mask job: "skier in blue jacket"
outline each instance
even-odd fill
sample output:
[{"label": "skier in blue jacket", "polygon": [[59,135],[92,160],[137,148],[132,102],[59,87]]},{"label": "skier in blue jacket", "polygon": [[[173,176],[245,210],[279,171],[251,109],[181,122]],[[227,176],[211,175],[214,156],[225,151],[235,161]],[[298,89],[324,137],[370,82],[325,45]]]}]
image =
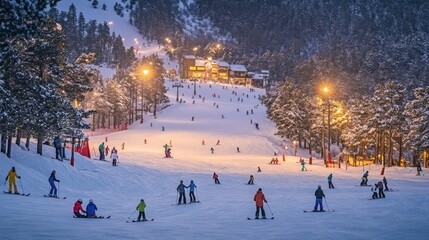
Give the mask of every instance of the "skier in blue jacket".
[{"label": "skier in blue jacket", "polygon": [[94,205],[92,198],[91,200],[90,198],[89,203],[86,208],[87,216],[89,218],[96,218],[97,216],[96,217],[96,212],[97,208],[95,204]]},{"label": "skier in blue jacket", "polygon": [[192,179],[188,187],[190,190],[189,192],[190,202],[196,202],[196,199],[194,193],[194,189],[198,187],[194,184],[193,180]]},{"label": "skier in blue jacket", "polygon": [[55,176],[56,172],[57,171],[53,170],[48,180],[50,184],[51,188],[49,195],[49,197],[57,197],[57,189],[54,182],[61,182],[55,178],[57,177]]}]

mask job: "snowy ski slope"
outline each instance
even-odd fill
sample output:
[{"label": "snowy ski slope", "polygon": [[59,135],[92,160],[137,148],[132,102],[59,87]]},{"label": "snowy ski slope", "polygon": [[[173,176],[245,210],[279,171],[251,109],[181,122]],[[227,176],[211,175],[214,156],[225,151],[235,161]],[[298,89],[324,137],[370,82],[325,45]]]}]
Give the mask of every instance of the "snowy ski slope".
[{"label": "snowy ski slope", "polygon": [[[308,171],[300,173],[299,156],[308,157],[307,151],[299,150],[296,157],[288,149],[286,161],[277,166],[268,164],[275,151],[280,151],[280,140],[275,134],[275,125],[266,118],[266,108],[260,105],[257,98],[263,91],[250,92],[248,88],[209,84],[198,84],[195,105],[192,98],[193,86],[187,82],[179,92],[184,103],[175,103],[176,90],[168,80],[166,85],[172,106],[161,111],[157,119],[147,115],[143,124],[135,123],[126,131],[90,138],[90,143],[96,147],[107,138],[106,146],[119,148],[119,167],[112,167],[110,162],[99,161],[77,156],[74,168],[51,158],[54,154],[53,148],[44,145],[44,157],[34,154],[35,146],[31,146],[31,152],[22,151],[18,146],[13,146],[13,159],[8,159],[0,153],[0,175],[4,177],[13,165],[21,177],[25,193],[32,193],[29,197],[0,194],[0,239],[218,239],[428,239],[428,227],[429,201],[428,186],[429,180],[427,176],[416,177],[414,168],[390,168],[385,171],[389,186],[400,191],[386,193],[386,199],[368,201],[371,195],[369,187],[356,187],[362,174],[362,168],[324,169],[321,160],[315,160],[315,165],[307,165]],[[72,207],[77,198],[82,198],[86,207],[90,198],[94,199],[99,215],[111,215],[111,219],[76,219],[72,217]],[[263,221],[248,221],[247,217],[254,217],[255,211],[253,197],[259,187],[263,189],[275,219]],[[181,179],[187,184],[193,179],[197,186],[197,198],[202,203],[176,206],[176,188]],[[312,210],[314,203],[314,193],[318,184],[322,185],[329,208],[336,212],[316,213],[303,213],[303,210]],[[49,191],[48,176],[54,168],[57,172],[57,178],[61,180],[60,196],[68,196],[66,200],[43,198]],[[146,217],[156,221],[140,223],[126,223],[142,197],[147,202]],[[381,180],[380,166],[368,166],[364,169],[369,171],[369,184]],[[172,159],[163,158],[163,145],[172,141]],[[333,172],[335,189],[327,189],[327,176]],[[219,174],[221,185],[214,185],[212,177],[213,172]],[[250,175],[255,176],[255,185],[245,185]],[[259,123],[260,130],[256,130],[250,120]],[[267,217],[272,215],[266,205]],[[262,170],[261,174],[256,172],[258,165]],[[124,141],[125,149],[121,150],[120,146]],[[204,103],[198,95],[205,97]],[[136,213],[130,219],[138,218]],[[209,151],[213,146],[214,154]]]}]

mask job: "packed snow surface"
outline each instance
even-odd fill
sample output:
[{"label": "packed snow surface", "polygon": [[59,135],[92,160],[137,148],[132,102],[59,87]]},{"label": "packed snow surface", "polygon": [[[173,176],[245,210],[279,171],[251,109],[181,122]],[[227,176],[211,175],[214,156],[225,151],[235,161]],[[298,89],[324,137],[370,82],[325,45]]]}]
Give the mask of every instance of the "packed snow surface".
[{"label": "packed snow surface", "polygon": [[[299,157],[308,158],[307,150],[298,149],[296,157],[290,143],[286,141],[286,162],[281,159],[281,138],[275,136],[275,124],[266,118],[266,109],[258,100],[258,96],[264,94],[264,90],[256,89],[254,93],[247,88],[206,83],[197,85],[197,95],[193,100],[193,83],[185,83],[179,94],[182,103],[175,101],[176,89],[172,87],[173,82],[167,81],[168,93],[172,105],[158,113],[156,120],[149,114],[145,116],[144,124],[137,122],[130,126],[129,130],[90,138],[92,157],[96,158],[93,151],[103,141],[111,148],[118,148],[119,162],[117,167],[112,167],[111,162],[85,158],[77,154],[74,168],[67,161],[62,162],[52,159],[55,149],[44,145],[44,157],[36,155],[34,143],[28,153],[14,144],[12,160],[0,153],[0,174],[4,177],[13,165],[22,179],[17,181],[20,192],[31,193],[30,197],[0,194],[0,239],[220,239],[428,239],[429,234],[428,221],[429,209],[428,176],[415,176],[415,168],[388,168],[385,175],[388,181],[388,186],[399,191],[386,193],[386,199],[368,201],[371,195],[370,187],[357,187],[364,170],[369,172],[369,184],[381,181],[380,166],[371,166],[328,169],[323,167],[322,160],[315,159],[312,165],[306,165],[308,171],[301,172]],[[98,208],[97,214],[103,216],[111,215],[111,219],[76,219],[72,217],[73,204],[79,198],[83,198],[85,208],[91,198]],[[187,185],[193,179],[197,186],[197,198],[201,203],[178,205],[176,188],[181,179]],[[246,220],[255,216],[255,205],[253,197],[258,188],[262,188],[269,205],[264,205],[268,217],[275,216],[274,220]],[[60,181],[59,196],[67,196],[66,200],[42,197],[49,192],[48,177],[54,168]],[[314,205],[314,193],[320,183],[325,193],[324,209],[336,212],[314,213],[304,213],[303,210],[312,210]],[[155,218],[154,222],[126,223],[129,218],[136,219],[138,214],[133,212],[142,197],[147,204],[146,215],[148,219]],[[164,150],[162,146],[171,142],[173,158],[164,158]],[[279,153],[280,165],[268,165],[275,151]],[[327,176],[333,172],[335,189],[327,189]],[[215,185],[212,177],[214,171],[219,175],[220,185]],[[255,185],[246,185],[250,175],[255,176]],[[254,123],[258,123],[260,130],[256,129]],[[125,149],[121,149],[121,143],[125,143]],[[263,172],[257,172],[258,165]]]}]

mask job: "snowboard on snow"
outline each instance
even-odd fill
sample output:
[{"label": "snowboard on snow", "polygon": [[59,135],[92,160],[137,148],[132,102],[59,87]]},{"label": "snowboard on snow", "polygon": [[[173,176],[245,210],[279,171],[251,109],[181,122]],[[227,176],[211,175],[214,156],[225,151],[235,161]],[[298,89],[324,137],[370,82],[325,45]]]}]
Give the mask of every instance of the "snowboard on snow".
[{"label": "snowboard on snow", "polygon": [[303,210],[304,213],[310,213],[310,212],[314,213],[318,213],[331,212],[335,212],[335,210],[331,210],[325,211],[327,210],[321,211],[311,211]]},{"label": "snowboard on snow", "polygon": [[132,221],[132,223],[139,222],[145,222],[154,221],[154,218],[150,219],[148,219],[139,221],[137,220],[127,221],[127,223],[131,223]]},{"label": "snowboard on snow", "polygon": [[57,197],[46,195],[44,195],[44,197],[51,198],[62,199],[66,199],[66,197]]},{"label": "snowboard on snow", "polygon": [[5,194],[15,195],[24,196],[29,196],[31,193],[26,194],[22,193],[23,194],[18,193],[20,194],[11,193],[4,191],[2,192]]},{"label": "snowboard on snow", "polygon": [[275,217],[268,218],[264,218],[266,219],[262,218],[253,218],[253,219],[249,217],[246,219],[251,220],[273,220],[274,218]]}]

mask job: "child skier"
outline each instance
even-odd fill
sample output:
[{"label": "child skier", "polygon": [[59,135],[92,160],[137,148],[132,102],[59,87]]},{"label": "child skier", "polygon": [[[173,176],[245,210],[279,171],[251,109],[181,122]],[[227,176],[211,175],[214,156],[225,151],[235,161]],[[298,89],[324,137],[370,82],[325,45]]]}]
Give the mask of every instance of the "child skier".
[{"label": "child skier", "polygon": [[368,176],[369,174],[367,170],[363,175],[361,179],[362,179],[362,181],[360,185],[363,186],[367,186],[368,178]]},{"label": "child skier", "polygon": [[378,184],[376,183],[375,182],[374,187],[371,188],[371,192],[373,192],[372,199],[377,199],[378,197]]},{"label": "child skier", "polygon": [[186,188],[189,188],[189,194],[191,204],[192,202],[196,202],[196,197],[195,199],[194,191],[197,187],[193,181],[192,179],[188,187]]},{"label": "child skier", "polygon": [[187,187],[183,184],[183,180],[181,180],[180,183],[177,188],[177,191],[179,194],[180,195],[178,200],[178,204],[181,204],[182,196],[183,198],[183,204],[187,204],[186,203],[185,188],[189,188]]},{"label": "child skier", "polygon": [[214,171],[213,178],[215,180],[215,184],[220,184],[220,182],[218,178],[218,176]]},{"label": "child skier", "polygon": [[90,198],[89,203],[86,208],[87,216],[89,218],[97,218],[96,214],[96,210],[98,210],[95,204],[94,205],[92,198],[91,200]]},{"label": "child skier", "polygon": [[211,152],[212,155],[214,152],[214,148],[212,146],[210,150]]},{"label": "child skier", "polygon": [[259,166],[258,167],[257,173],[258,172],[262,172]]},{"label": "child skier", "polygon": [[9,188],[8,193],[11,193],[12,189],[12,185],[13,186],[15,195],[16,194],[19,194],[16,184],[16,178],[20,179],[21,177],[16,172],[15,167],[11,167],[13,168],[9,171],[5,180],[5,183],[9,178]]},{"label": "child skier", "polygon": [[51,188],[48,196],[51,197],[57,197],[57,189],[55,185],[55,182],[61,182],[55,178],[57,177],[55,176],[56,172],[57,171],[53,170],[48,180],[50,184]]},{"label": "child skier", "polygon": [[75,203],[73,208],[73,212],[76,217],[79,218],[84,218],[87,217],[79,212],[87,213],[85,212],[87,211],[83,210],[82,205],[82,199],[78,199]]},{"label": "child skier", "polygon": [[389,188],[387,186],[387,180],[384,176],[383,179],[384,186],[386,191],[389,191]]},{"label": "child skier", "polygon": [[332,182],[333,174],[332,173],[328,176],[327,180],[328,178],[328,185],[331,190],[331,188],[334,189],[334,186]]},{"label": "child skier", "polygon": [[141,199],[140,203],[137,205],[136,210],[140,211],[139,212],[139,215],[137,219],[137,221],[147,221],[145,217],[145,212],[144,212],[146,205],[144,201],[144,199]]},{"label": "child skier", "polygon": [[301,171],[305,171],[303,170],[307,171],[306,167],[305,166],[305,161],[303,158],[301,161],[302,168]]},{"label": "child skier", "polygon": [[318,205],[320,206],[320,210],[318,211],[323,212],[324,212],[323,207],[323,203],[322,198],[326,197],[325,196],[322,189],[321,190],[321,185],[318,185],[318,189],[315,192],[316,201],[315,204],[313,212],[317,212]]},{"label": "child skier", "polygon": [[112,162],[112,166],[117,166],[117,161],[119,157],[118,156],[117,152],[113,152],[113,149],[112,152],[111,156]]},{"label": "child skier", "polygon": [[263,206],[263,202],[267,203],[267,200],[266,200],[261,188],[259,188],[257,192],[254,196],[254,200],[256,204],[256,208],[255,219],[259,219],[259,210],[261,210],[262,215],[262,219],[266,219],[265,211],[264,210]]},{"label": "child skier", "polygon": [[249,184],[253,185],[254,183],[254,179],[253,175],[250,175],[250,180],[248,181],[248,185],[251,185]]}]

